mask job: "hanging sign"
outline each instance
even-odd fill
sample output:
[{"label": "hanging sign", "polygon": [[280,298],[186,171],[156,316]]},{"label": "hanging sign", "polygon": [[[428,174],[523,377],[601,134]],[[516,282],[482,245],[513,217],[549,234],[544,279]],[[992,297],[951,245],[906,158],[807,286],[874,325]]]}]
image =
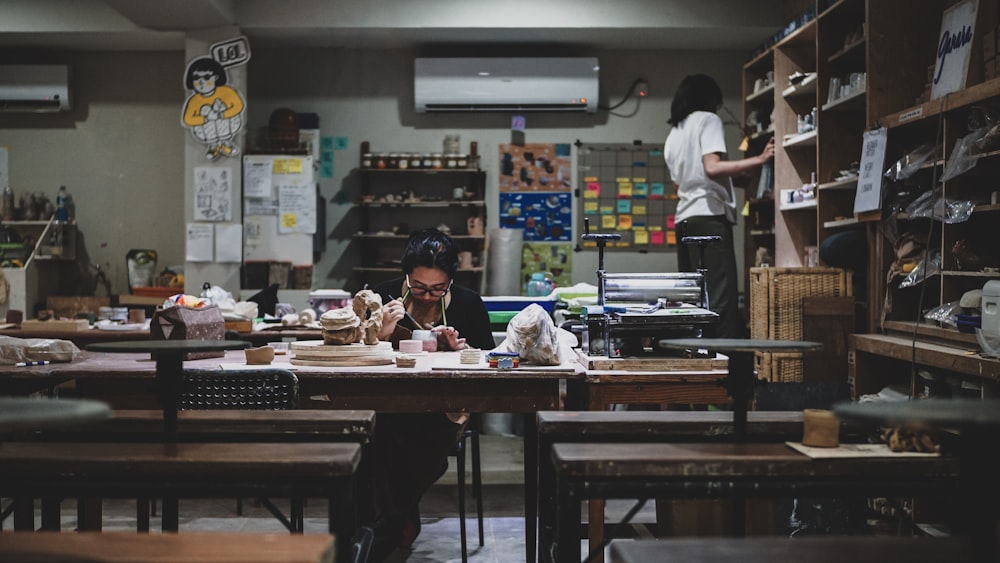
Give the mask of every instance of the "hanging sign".
[{"label": "hanging sign", "polygon": [[865,132],[864,136],[854,208],[855,214],[880,209],[881,203],[882,173],[886,149],[887,131],[885,127],[879,129]]},{"label": "hanging sign", "polygon": [[974,27],[978,4],[978,0],[965,0],[948,9],[943,13],[941,30],[938,40],[934,76],[932,84],[931,99],[936,99],[948,94],[965,88],[970,57],[972,48]]}]

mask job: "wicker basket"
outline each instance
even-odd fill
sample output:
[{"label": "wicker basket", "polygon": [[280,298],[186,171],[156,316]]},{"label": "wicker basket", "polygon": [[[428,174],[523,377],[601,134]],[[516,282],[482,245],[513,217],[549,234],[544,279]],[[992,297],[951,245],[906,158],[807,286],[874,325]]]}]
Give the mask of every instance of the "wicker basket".
[{"label": "wicker basket", "polygon": [[[750,300],[751,338],[773,340],[802,340],[802,298],[809,296],[844,296],[852,294],[852,274],[848,271],[836,268],[815,267],[811,268],[750,268]],[[774,382],[789,382],[802,381],[803,373],[802,353],[780,353],[758,352],[755,359],[759,377]]]},{"label": "wicker basket", "polygon": [[788,382],[803,382],[804,370],[803,354],[799,352],[781,353],[757,352],[755,356],[755,365],[758,378],[771,382],[783,383]]}]

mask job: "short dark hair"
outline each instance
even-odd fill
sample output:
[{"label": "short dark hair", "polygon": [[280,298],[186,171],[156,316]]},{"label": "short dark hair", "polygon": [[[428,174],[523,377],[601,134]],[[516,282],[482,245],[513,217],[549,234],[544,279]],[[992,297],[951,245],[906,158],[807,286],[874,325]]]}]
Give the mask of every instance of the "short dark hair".
[{"label": "short dark hair", "polygon": [[215,60],[209,57],[200,57],[192,61],[189,65],[186,72],[185,83],[187,90],[194,90],[194,72],[211,72],[216,75],[216,85],[218,86],[227,84],[227,73],[221,64]]},{"label": "short dark hair", "polygon": [[714,113],[722,103],[722,93],[720,88],[713,78],[704,74],[687,75],[679,85],[671,104],[671,115],[668,121],[669,125],[678,126],[687,116],[696,111],[705,111]]},{"label": "short dark hair", "polygon": [[435,228],[427,228],[411,233],[402,254],[401,263],[404,273],[410,275],[416,266],[442,269],[449,277],[453,277],[458,268],[458,250],[453,240],[446,234]]}]

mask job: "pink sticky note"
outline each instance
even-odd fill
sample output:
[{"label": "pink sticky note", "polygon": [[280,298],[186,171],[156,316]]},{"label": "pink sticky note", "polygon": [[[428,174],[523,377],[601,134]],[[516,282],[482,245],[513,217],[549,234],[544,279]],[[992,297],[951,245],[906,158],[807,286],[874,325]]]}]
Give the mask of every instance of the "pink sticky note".
[{"label": "pink sticky note", "polygon": [[664,231],[651,231],[650,234],[650,244],[655,245],[664,245]]},{"label": "pink sticky note", "polygon": [[671,230],[675,229],[675,216],[673,215],[668,215],[666,218],[666,229]]}]

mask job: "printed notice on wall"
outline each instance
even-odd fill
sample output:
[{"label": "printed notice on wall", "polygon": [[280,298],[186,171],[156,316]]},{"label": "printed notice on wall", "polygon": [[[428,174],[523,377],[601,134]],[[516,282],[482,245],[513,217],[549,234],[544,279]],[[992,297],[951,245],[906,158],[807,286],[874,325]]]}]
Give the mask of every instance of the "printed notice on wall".
[{"label": "printed notice on wall", "polygon": [[195,192],[194,205],[194,219],[208,221],[232,221],[232,170],[227,167],[194,167],[194,188]]},{"label": "printed notice on wall", "polygon": [[244,196],[255,198],[269,198],[273,197],[272,184],[272,167],[270,162],[262,161],[246,161],[244,167]]},{"label": "printed notice on wall", "polygon": [[279,189],[279,196],[278,213],[279,217],[278,230],[281,234],[296,233],[314,234],[316,229],[316,199],[314,187],[310,184],[280,184]]},{"label": "printed notice on wall", "polygon": [[886,148],[887,128],[868,131],[864,133],[857,189],[855,196],[854,213],[860,213],[876,210],[881,207],[881,197],[882,175]]},{"label": "printed notice on wall", "polygon": [[186,260],[192,262],[209,262],[213,261],[214,242],[214,225],[209,223],[188,223],[186,230]]}]

